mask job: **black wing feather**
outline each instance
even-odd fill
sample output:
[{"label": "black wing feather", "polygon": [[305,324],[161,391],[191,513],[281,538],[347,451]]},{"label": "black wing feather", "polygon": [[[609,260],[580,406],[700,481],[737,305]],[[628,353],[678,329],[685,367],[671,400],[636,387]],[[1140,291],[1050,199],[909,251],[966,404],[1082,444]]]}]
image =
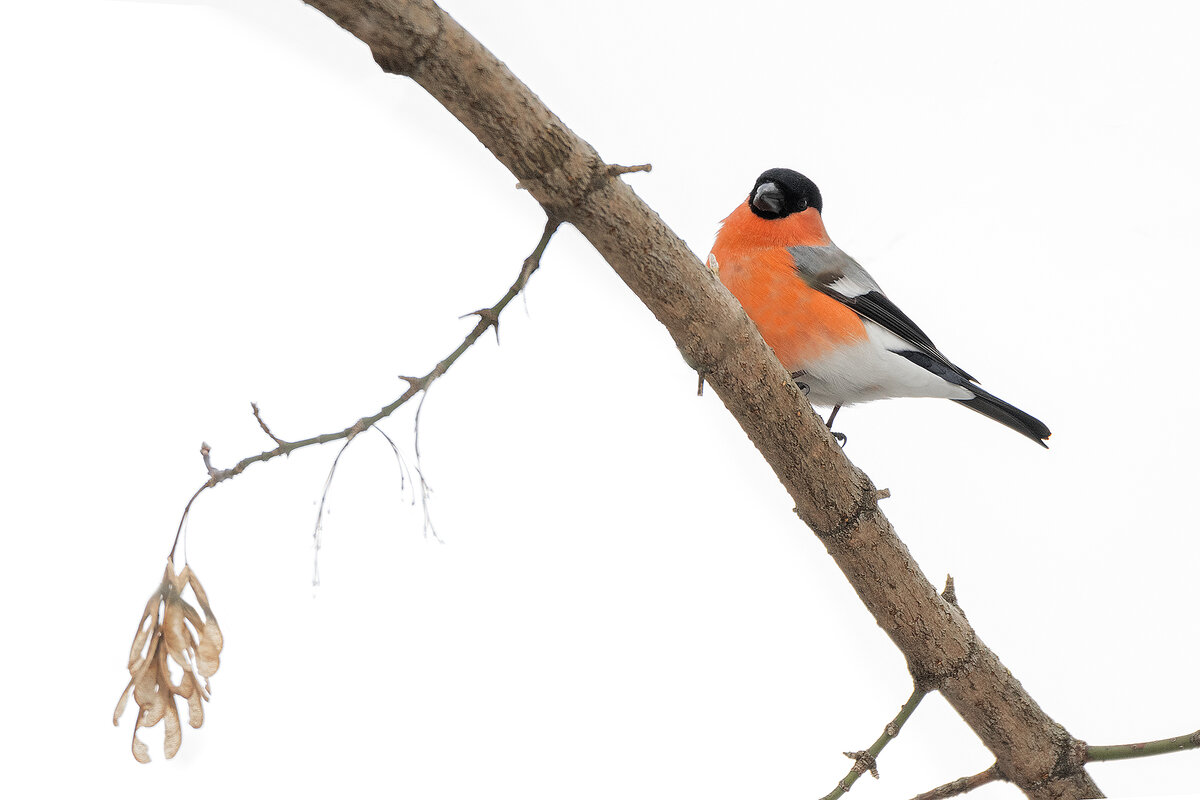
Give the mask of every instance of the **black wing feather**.
[{"label": "black wing feather", "polygon": [[974,377],[951,362],[941,353],[926,334],[888,298],[881,291],[875,290],[849,298],[827,288],[824,292],[853,310],[860,316],[876,323],[892,333],[911,343],[920,351],[969,381],[977,381]]}]

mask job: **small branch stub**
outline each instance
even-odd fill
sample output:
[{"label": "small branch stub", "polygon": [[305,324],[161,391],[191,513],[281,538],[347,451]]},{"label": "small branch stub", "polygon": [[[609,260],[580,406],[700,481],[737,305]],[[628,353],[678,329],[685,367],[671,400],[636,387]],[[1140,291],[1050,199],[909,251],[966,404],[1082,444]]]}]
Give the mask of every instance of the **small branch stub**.
[{"label": "small branch stub", "polygon": [[652,165],[648,163],[639,165],[632,166],[612,165],[608,165],[607,170],[610,175],[615,176],[638,172],[652,172]]},{"label": "small branch stub", "polygon": [[941,595],[944,600],[952,605],[958,606],[955,588],[955,583],[953,577],[947,573],[945,587]]},{"label": "small branch stub", "polygon": [[206,469],[211,478],[215,478],[217,474],[217,470],[213,466],[210,458],[211,448],[206,442],[202,442],[200,450],[201,456]]}]

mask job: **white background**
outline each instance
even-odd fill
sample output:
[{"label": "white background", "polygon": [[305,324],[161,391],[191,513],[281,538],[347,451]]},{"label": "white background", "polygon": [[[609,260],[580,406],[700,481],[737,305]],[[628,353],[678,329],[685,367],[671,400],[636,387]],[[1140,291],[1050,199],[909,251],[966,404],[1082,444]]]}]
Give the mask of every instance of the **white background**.
[{"label": "white background", "polygon": [[[458,316],[497,300],[538,238],[543,217],[509,174],[415,83],[381,73],[362,44],[298,0],[121,1],[8,4],[0,16],[3,405],[2,715],[0,785],[22,796],[208,797],[270,792],[290,797],[803,798],[826,794],[910,692],[904,662],[795,515],[788,497],[715,396],[695,397],[695,379],[660,326],[573,229],[556,236],[524,300],[432,390],[421,418],[421,447],[439,542],[429,535],[382,437],[366,435],[347,451],[331,488],[317,590],[311,584],[315,506],[336,448],[316,448],[252,469],[197,501],[187,553],[208,590],[227,640],[206,721],[170,763],[161,758],[162,727],[144,733],[156,761],[138,766],[128,751],[134,712],[110,726],[137,617],[159,577],[183,504],[205,478],[197,447],[206,439],[221,467],[270,446],[249,412],[255,399],[278,434],[293,439],[342,428],[399,395],[398,374],[420,374],[456,346],[472,323]],[[611,162],[655,164],[629,181],[700,256],[763,168],[793,166],[822,186],[829,232],[956,361],[1054,430],[1050,451],[946,401],[906,400],[848,409],[839,418],[853,460],[893,495],[884,508],[932,581],[952,572],[970,621],[1050,714],[1087,742],[1116,743],[1181,734],[1200,727],[1196,606],[1196,312],[1200,201],[1197,12],[1191,4],[463,2],[446,8]],[[881,760],[882,783],[863,778],[853,797],[902,798],[990,765],[990,755],[939,697],[930,697]],[[1179,795],[1199,786],[1200,750],[1148,761],[1094,765],[1091,773],[1110,795]],[[412,412],[406,408],[384,426],[412,460]],[[975,798],[1018,798],[1013,787],[991,786]]]}]

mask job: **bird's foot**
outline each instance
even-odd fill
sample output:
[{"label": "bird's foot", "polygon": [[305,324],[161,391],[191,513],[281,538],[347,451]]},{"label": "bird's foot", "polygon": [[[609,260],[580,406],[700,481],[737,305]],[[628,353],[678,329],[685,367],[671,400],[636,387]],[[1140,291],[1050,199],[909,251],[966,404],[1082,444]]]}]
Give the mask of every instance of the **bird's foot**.
[{"label": "bird's foot", "polygon": [[805,371],[799,371],[791,373],[791,377],[800,391],[807,397],[810,391],[810,387],[805,383],[799,380],[799,379],[807,374]]},{"label": "bird's foot", "polygon": [[844,449],[848,440],[847,436],[843,433],[831,431],[831,435],[839,445],[841,447]]}]

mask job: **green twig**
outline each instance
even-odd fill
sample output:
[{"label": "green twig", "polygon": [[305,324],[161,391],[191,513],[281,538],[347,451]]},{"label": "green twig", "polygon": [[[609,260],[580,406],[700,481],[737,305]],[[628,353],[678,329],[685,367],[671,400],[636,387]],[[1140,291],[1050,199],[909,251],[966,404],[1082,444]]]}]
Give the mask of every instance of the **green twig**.
[{"label": "green twig", "polygon": [[1085,762],[1115,760],[1146,757],[1184,750],[1200,748],[1200,730],[1192,733],[1169,738],[1146,742],[1121,745],[1097,746],[1087,746]]},{"label": "green twig", "polygon": [[855,763],[849,772],[830,793],[820,800],[835,800],[845,794],[864,772],[870,772],[877,780],[879,776],[876,766],[876,759],[888,743],[898,735],[901,729],[927,693],[924,689],[914,688],[913,692],[894,719],[888,723],[880,737],[865,751],[851,752],[844,753],[848,757],[855,759]]},{"label": "green twig", "polygon": [[440,377],[490,328],[495,328],[498,338],[499,316],[506,306],[521,293],[533,272],[539,267],[541,258],[551,238],[561,223],[558,219],[548,218],[542,236],[534,250],[524,261],[517,279],[502,298],[492,307],[472,312],[469,316],[478,316],[479,321],[458,347],[421,378],[400,376],[409,386],[401,396],[372,415],[361,418],[344,430],[322,434],[305,439],[290,442],[277,438],[266,425],[256,405],[252,404],[256,419],[267,434],[278,445],[273,449],[243,459],[228,469],[214,469],[208,458],[208,446],[204,445],[202,452],[210,477],[192,497],[183,512],[170,555],[172,559],[192,503],[202,492],[238,475],[253,463],[264,462],[308,446],[343,440],[349,441],[392,413],[419,393],[425,391]]}]

